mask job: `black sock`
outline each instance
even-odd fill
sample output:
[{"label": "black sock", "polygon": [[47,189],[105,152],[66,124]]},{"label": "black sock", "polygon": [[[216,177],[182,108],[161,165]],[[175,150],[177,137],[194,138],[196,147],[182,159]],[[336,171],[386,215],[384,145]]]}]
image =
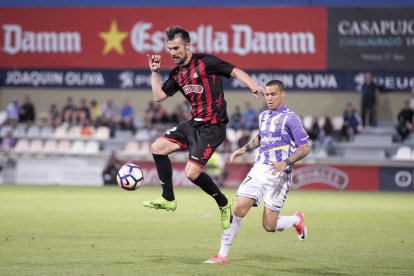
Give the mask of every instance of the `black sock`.
[{"label": "black sock", "polygon": [[216,201],[219,207],[223,207],[227,205],[228,201],[226,197],[223,195],[218,187],[211,178],[211,177],[204,172],[202,172],[198,177],[198,178],[192,181],[192,182],[198,186],[205,192],[213,197]]},{"label": "black sock", "polygon": [[153,154],[153,156],[157,170],[159,178],[160,178],[161,184],[163,190],[162,195],[162,197],[169,201],[171,201],[175,199],[174,194],[172,180],[172,165],[170,160],[168,156],[166,155]]}]

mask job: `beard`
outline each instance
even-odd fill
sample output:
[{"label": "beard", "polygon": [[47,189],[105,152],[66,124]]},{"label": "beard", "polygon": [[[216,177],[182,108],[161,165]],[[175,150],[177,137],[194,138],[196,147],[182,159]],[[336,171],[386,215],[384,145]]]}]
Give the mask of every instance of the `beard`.
[{"label": "beard", "polygon": [[185,55],[181,57],[179,56],[173,56],[172,59],[173,57],[173,61],[176,65],[180,65],[184,64],[184,63],[186,60],[188,56],[186,55]]}]

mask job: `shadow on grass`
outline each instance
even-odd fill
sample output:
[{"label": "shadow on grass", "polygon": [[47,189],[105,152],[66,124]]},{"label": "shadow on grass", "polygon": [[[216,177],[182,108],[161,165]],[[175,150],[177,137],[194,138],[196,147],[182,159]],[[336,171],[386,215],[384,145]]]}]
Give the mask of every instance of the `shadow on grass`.
[{"label": "shadow on grass", "polygon": [[235,257],[229,260],[229,264],[236,263],[241,268],[248,270],[257,269],[258,272],[264,267],[276,271],[280,274],[286,274],[290,275],[292,274],[315,275],[349,275],[349,273],[342,272],[338,272],[334,267],[320,266],[316,267],[307,267],[301,266],[301,262],[296,258],[286,256],[282,256],[263,254],[249,254],[241,258]]},{"label": "shadow on grass", "polygon": [[328,267],[312,268],[298,267],[294,267],[296,268],[287,269],[279,268],[278,271],[279,273],[283,274],[284,271],[286,274],[290,273],[294,274],[313,275],[350,275],[354,273],[348,273],[335,271],[335,269],[333,268]]}]

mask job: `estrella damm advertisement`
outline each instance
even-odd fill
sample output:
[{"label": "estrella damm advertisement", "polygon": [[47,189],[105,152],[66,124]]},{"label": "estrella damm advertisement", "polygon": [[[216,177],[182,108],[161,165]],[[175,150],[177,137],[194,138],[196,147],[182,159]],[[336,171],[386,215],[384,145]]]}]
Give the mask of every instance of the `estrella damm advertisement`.
[{"label": "estrella damm advertisement", "polygon": [[111,8],[37,8],[33,9],[7,8],[0,9],[0,68],[106,68],[110,69],[131,68],[148,68],[146,54],[161,54],[163,58],[162,63],[163,68],[172,68],[174,65],[167,51],[164,30],[170,25],[179,25],[190,31],[193,52],[207,53],[215,55],[244,69],[286,69],[290,70],[325,69],[326,65],[326,9],[317,7],[306,8],[292,7],[270,7],[228,8],[139,7]]}]

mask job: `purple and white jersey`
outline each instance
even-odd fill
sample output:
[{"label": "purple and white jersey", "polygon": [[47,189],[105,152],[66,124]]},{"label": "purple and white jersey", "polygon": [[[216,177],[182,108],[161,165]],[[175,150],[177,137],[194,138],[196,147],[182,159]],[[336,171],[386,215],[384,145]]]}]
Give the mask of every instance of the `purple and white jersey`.
[{"label": "purple and white jersey", "polygon": [[297,147],[303,144],[307,144],[309,136],[305,130],[299,117],[293,111],[288,109],[285,104],[284,104],[274,111],[268,110],[263,111],[259,116],[259,124],[260,146],[257,153],[255,163],[261,163],[268,164],[271,162],[279,162],[287,158],[295,151]]}]

